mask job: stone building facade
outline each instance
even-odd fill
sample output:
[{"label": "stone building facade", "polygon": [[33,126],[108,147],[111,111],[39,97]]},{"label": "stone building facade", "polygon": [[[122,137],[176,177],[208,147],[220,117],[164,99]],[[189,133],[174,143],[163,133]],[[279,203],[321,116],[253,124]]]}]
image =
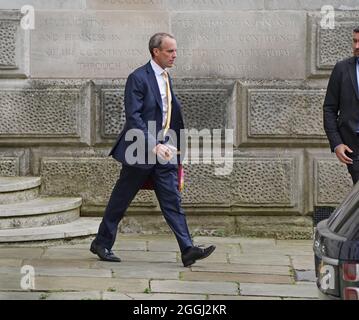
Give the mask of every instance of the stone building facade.
[{"label": "stone building facade", "polygon": [[[42,180],[41,194],[46,195],[81,196],[83,200],[81,216],[101,216],[120,169],[120,165],[106,155],[124,123],[123,98],[126,77],[131,71],[149,60],[147,45],[150,36],[157,31],[171,32],[176,36],[178,45],[177,65],[171,72],[178,97],[183,105],[186,127],[198,129],[234,129],[234,160],[232,174],[222,176],[214,175],[214,164],[186,164],[186,178],[183,202],[192,232],[211,234],[263,235],[284,238],[309,238],[312,232],[311,216],[315,206],[337,206],[351,187],[351,179],[346,170],[330,152],[323,128],[322,105],[329,75],[336,61],[351,55],[351,30],[358,25],[359,9],[357,0],[314,0],[310,1],[260,0],[242,1],[229,0],[0,0],[0,176],[40,176]],[[140,191],[121,227],[123,231],[169,231],[162,219],[154,193],[150,191]],[[20,13],[24,4],[34,7],[34,29],[25,29],[20,22],[31,16],[31,8]],[[332,13],[325,5],[331,5],[334,10],[335,29],[330,28]]]}]

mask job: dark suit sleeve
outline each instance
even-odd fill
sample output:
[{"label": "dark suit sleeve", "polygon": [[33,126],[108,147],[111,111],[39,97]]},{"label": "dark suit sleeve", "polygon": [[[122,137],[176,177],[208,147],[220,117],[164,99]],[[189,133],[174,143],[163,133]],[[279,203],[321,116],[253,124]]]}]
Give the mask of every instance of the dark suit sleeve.
[{"label": "dark suit sleeve", "polygon": [[125,92],[125,105],[126,125],[128,129],[137,129],[141,130],[144,134],[146,145],[147,148],[147,142],[150,146],[150,148],[154,147],[157,143],[156,138],[152,135],[148,133],[148,128],[146,123],[142,120],[141,113],[143,112],[144,100],[144,94],[145,90],[143,82],[135,75],[131,74],[128,78],[126,83]]},{"label": "dark suit sleeve", "polygon": [[343,142],[338,129],[338,125],[337,120],[339,111],[340,103],[340,86],[341,78],[340,65],[337,63],[334,68],[331,75],[328,83],[327,90],[323,106],[323,113],[324,129],[328,138],[330,145],[331,151],[334,152],[334,148]]}]

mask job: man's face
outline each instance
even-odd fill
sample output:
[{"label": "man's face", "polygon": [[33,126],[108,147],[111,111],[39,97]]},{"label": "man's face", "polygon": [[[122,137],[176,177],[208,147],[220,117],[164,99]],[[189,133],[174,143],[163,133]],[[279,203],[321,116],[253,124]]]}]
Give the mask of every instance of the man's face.
[{"label": "man's face", "polygon": [[353,52],[354,56],[359,57],[359,33],[355,33],[354,31],[353,36],[353,43],[352,41]]},{"label": "man's face", "polygon": [[154,56],[153,59],[156,63],[164,69],[167,68],[171,68],[174,64],[177,54],[177,47],[176,40],[168,37],[165,37],[162,41],[161,48],[155,48],[153,51]]}]

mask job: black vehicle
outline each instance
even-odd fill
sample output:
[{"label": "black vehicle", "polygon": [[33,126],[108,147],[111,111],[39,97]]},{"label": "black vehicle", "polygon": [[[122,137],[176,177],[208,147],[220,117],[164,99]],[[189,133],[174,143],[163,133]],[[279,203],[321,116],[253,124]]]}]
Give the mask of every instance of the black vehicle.
[{"label": "black vehicle", "polygon": [[329,218],[318,223],[315,233],[313,248],[315,256],[315,265],[319,298],[324,299],[332,299],[359,300],[359,182],[354,187],[338,208],[336,208]]}]

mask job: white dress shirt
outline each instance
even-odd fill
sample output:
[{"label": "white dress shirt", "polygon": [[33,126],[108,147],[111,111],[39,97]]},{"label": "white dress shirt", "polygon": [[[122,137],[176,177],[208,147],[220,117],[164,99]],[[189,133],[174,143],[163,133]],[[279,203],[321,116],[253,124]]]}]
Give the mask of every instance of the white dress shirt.
[{"label": "white dress shirt", "polygon": [[162,126],[164,129],[166,120],[167,115],[168,105],[166,89],[166,82],[164,78],[163,73],[166,70],[159,66],[156,62],[151,59],[150,63],[155,74],[159,89],[161,97],[162,103],[162,110],[163,112],[162,117],[163,115],[162,122]]}]

